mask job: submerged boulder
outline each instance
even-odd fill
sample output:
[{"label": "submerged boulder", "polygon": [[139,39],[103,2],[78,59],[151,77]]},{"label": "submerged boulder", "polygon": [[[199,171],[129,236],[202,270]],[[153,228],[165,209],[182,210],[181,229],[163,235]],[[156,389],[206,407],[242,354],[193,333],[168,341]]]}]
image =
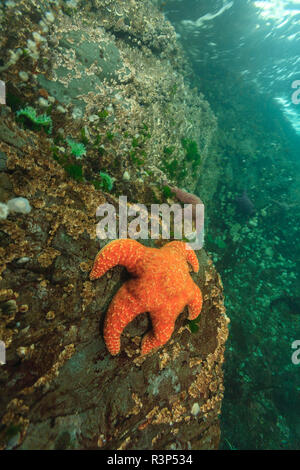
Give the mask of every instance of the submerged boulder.
[{"label": "submerged boulder", "polygon": [[117,267],[95,282],[90,282],[88,275],[99,247],[95,231],[97,205],[107,202],[115,203],[113,198],[90,185],[71,180],[52,158],[49,139],[42,131],[38,134],[19,129],[12,114],[8,111],[5,117],[5,125],[14,139],[5,139],[3,117],[0,121],[0,151],[6,155],[6,167],[3,171],[10,182],[7,198],[22,197],[28,199],[32,209],[28,214],[15,213],[0,221],[1,248],[0,253],[1,278],[0,283],[0,338],[6,343],[6,364],[0,366],[0,448],[7,449],[217,449],[220,435],[219,417],[224,389],[222,368],[228,322],[223,303],[222,284],[210,260],[203,249],[198,252],[200,271],[192,277],[202,290],[204,302],[197,330],[192,333],[188,323],[186,311],[179,316],[171,340],[163,347],[144,357],[140,356],[141,336],[151,327],[147,313],[136,318],[123,332],[121,353],[114,358],[106,350],[102,335],[102,325],[107,307],[116,291],[128,275],[124,269]]},{"label": "submerged boulder", "polygon": [[[191,72],[177,39],[175,29],[152,3],[135,0],[125,2],[88,0],[80,3],[77,9],[67,8],[62,0],[55,2],[55,8],[50,0],[43,0],[43,7],[34,0],[29,0],[16,6],[12,1],[0,6],[0,55],[4,64],[0,69],[3,73],[2,80],[7,84],[7,104],[22,116],[27,108],[34,109],[38,117],[47,117],[47,122],[42,124],[58,145],[58,158],[63,159],[60,149],[66,139],[83,140],[87,148],[84,164],[91,180],[104,171],[116,179],[115,187],[121,193],[125,192],[132,201],[137,199],[143,203],[149,202],[142,191],[145,185],[162,186],[164,179],[193,192],[206,160],[211,158],[212,141],[217,126],[216,119],[208,103],[197,89],[191,87]],[[120,178],[124,173],[131,175],[130,181]],[[37,123],[33,119],[32,128]]]}]

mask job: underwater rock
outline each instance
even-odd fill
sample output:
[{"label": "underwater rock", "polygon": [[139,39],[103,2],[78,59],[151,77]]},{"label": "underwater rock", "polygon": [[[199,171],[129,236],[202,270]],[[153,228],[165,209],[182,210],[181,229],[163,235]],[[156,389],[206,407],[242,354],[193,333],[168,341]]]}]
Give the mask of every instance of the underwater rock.
[{"label": "underwater rock", "polygon": [[[50,143],[45,134],[19,130],[12,114],[5,117],[6,124],[14,138],[25,142],[21,151],[10,142],[0,141],[0,150],[6,154],[9,177],[15,193],[27,198],[32,208],[30,213],[15,219],[1,221],[1,231],[8,241],[0,250],[1,279],[0,302],[1,309],[12,299],[18,308],[0,313],[0,336],[6,345],[6,364],[0,367],[0,383],[4,385],[0,398],[0,448],[37,449],[217,449],[220,436],[219,418],[224,390],[222,368],[229,321],[226,316],[220,279],[204,250],[198,251],[199,273],[191,275],[203,292],[204,304],[199,320],[197,333],[190,333],[186,311],[179,316],[171,340],[163,347],[147,357],[140,358],[141,335],[149,323],[145,322],[146,314],[137,319],[133,329],[129,325],[122,335],[122,352],[113,358],[106,350],[102,335],[102,327],[107,307],[116,291],[128,276],[125,270],[117,267],[92,284],[88,276],[99,247],[95,232],[96,208],[107,200],[103,193],[90,185],[71,180],[51,156]],[[26,258],[27,262],[20,265],[15,261]],[[26,178],[20,178],[20,174],[26,174]]]},{"label": "underwater rock", "polygon": [[[137,200],[141,203],[152,203],[143,189],[147,184],[160,184],[163,177],[194,192],[198,176],[202,173],[202,165],[209,159],[217,126],[216,118],[204,96],[185,79],[190,72],[180,45],[177,41],[175,29],[150,1],[115,2],[115,0],[80,2],[80,7],[70,11],[62,1],[56,3],[55,9],[50,0],[43,0],[44,9],[34,0],[29,0],[5,9],[5,14],[1,15],[0,4],[0,54],[4,63],[3,78],[7,84],[8,105],[18,112],[28,106],[44,111],[53,123],[47,129],[55,141],[59,134],[72,136],[75,140],[88,139],[89,145],[85,162],[89,174],[96,181],[100,171],[111,170],[111,176],[117,179],[115,187],[119,192],[126,191],[130,200]],[[187,151],[183,142],[197,143],[196,159],[187,158]],[[130,186],[126,179],[116,178],[126,170],[130,173]],[[23,124],[29,124],[25,118]]]},{"label": "underwater rock", "polygon": [[27,214],[31,211],[31,207],[29,202],[26,198],[20,197],[16,197],[18,198],[13,198],[8,201],[7,204],[9,211],[10,212],[14,212],[18,213]]},{"label": "underwater rock", "polygon": [[[63,31],[59,42],[60,60],[61,65],[54,69],[56,80],[51,80],[40,74],[38,77],[39,84],[55,97],[59,102],[65,105],[72,103],[72,105],[80,108],[83,115],[86,105],[84,97],[94,90],[101,88],[101,84],[105,79],[109,82],[115,81],[123,81],[130,76],[129,68],[125,68],[118,49],[112,40],[109,41],[105,40],[105,36],[99,32],[96,38],[92,39],[89,33],[83,29],[76,31]],[[96,69],[94,74],[86,74],[89,67]],[[70,67],[76,68],[76,73],[70,75]],[[71,26],[67,25],[64,27],[68,28]]]},{"label": "underwater rock", "polygon": [[123,173],[123,177],[122,177],[124,181],[130,181],[130,175],[128,171],[126,171]]},{"label": "underwater rock", "polygon": [[4,203],[0,203],[0,220],[2,220],[6,219],[9,213],[9,211],[8,206]]}]

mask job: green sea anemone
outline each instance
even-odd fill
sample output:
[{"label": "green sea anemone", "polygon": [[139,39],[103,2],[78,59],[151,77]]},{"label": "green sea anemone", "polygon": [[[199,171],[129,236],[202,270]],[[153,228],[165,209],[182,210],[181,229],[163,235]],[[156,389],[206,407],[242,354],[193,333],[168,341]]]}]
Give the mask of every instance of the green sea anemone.
[{"label": "green sea anemone", "polygon": [[86,149],[84,144],[74,141],[73,139],[67,138],[66,141],[69,146],[71,150],[71,154],[75,156],[75,157],[79,159],[84,155],[86,155]]},{"label": "green sea anemone", "polygon": [[45,114],[44,114],[37,116],[36,110],[32,107],[28,106],[23,109],[21,109],[16,113],[17,117],[23,117],[29,121],[35,126],[39,128],[40,127],[44,127],[47,133],[50,134],[52,131],[52,121],[51,117]]},{"label": "green sea anemone", "polygon": [[114,179],[114,178],[109,175],[108,174],[104,172],[100,172],[100,176],[102,180],[101,183],[102,186],[104,190],[111,191],[113,187]]}]

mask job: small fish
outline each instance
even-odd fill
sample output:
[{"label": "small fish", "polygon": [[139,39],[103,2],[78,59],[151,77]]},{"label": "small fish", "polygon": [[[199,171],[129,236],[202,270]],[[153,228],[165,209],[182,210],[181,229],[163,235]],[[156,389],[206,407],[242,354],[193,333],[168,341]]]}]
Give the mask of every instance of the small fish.
[{"label": "small fish", "polygon": [[286,202],[282,202],[275,200],[271,198],[270,201],[271,201],[277,205],[284,210],[287,211],[295,207],[298,207],[299,205],[299,203],[297,202],[288,203]]},{"label": "small fish", "polygon": [[242,196],[236,198],[236,202],[238,211],[246,216],[250,216],[254,214],[255,210],[254,205],[248,196],[246,190],[244,190]]},{"label": "small fish", "polygon": [[196,217],[196,205],[199,204],[203,204],[202,200],[197,196],[196,195],[183,190],[175,186],[172,186],[167,183],[166,184],[171,190],[179,201],[184,204],[192,204],[192,216],[194,221]]}]

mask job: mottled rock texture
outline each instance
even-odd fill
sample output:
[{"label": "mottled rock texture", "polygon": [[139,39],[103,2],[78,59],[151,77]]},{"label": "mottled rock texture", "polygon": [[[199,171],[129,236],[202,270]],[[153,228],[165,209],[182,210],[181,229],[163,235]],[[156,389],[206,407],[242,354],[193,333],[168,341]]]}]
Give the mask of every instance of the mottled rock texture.
[{"label": "mottled rock texture", "polygon": [[[115,178],[115,189],[128,195],[131,201],[148,202],[144,195],[144,184],[161,187],[164,180],[180,185],[193,192],[207,160],[211,158],[212,144],[217,125],[215,117],[208,103],[198,89],[191,87],[191,73],[178,42],[174,28],[149,1],[83,0],[77,9],[66,8],[66,3],[62,0],[53,3],[49,0],[20,0],[15,7],[8,2],[0,6],[0,69],[3,73],[1,77],[7,84],[7,103],[15,111],[30,105],[40,114],[47,111],[53,122],[53,137],[56,141],[58,158],[63,160],[64,156],[60,148],[66,138],[84,139],[87,148],[86,157],[82,163],[85,177],[91,181],[97,177],[100,171],[105,171]],[[128,175],[127,179],[120,178],[124,173]],[[54,21],[48,20],[50,11]],[[190,145],[195,150],[187,152]]]},{"label": "mottled rock texture", "polygon": [[0,337],[7,344],[7,363],[0,367],[0,448],[40,449],[217,449],[220,435],[219,416],[223,394],[223,376],[222,369],[224,346],[228,332],[220,279],[203,249],[199,252],[200,274],[192,276],[203,292],[204,304],[198,331],[192,334],[187,323],[187,311],[179,316],[172,339],[154,354],[141,358],[139,352],[141,338],[150,326],[147,314],[142,315],[126,328],[122,337],[122,352],[114,358],[107,352],[102,336],[102,325],[108,303],[128,274],[119,266],[98,280],[90,283],[88,274],[99,247],[95,231],[95,208],[110,197],[87,184],[80,184],[69,179],[59,165],[52,159],[49,140],[43,132],[21,131],[15,123],[13,114],[3,108],[0,120],[0,153],[5,155],[5,166],[0,173],[5,186],[5,198],[21,196],[29,200],[33,210],[28,214],[10,214],[6,220],[0,221],[0,264],[1,268],[0,293]]}]

